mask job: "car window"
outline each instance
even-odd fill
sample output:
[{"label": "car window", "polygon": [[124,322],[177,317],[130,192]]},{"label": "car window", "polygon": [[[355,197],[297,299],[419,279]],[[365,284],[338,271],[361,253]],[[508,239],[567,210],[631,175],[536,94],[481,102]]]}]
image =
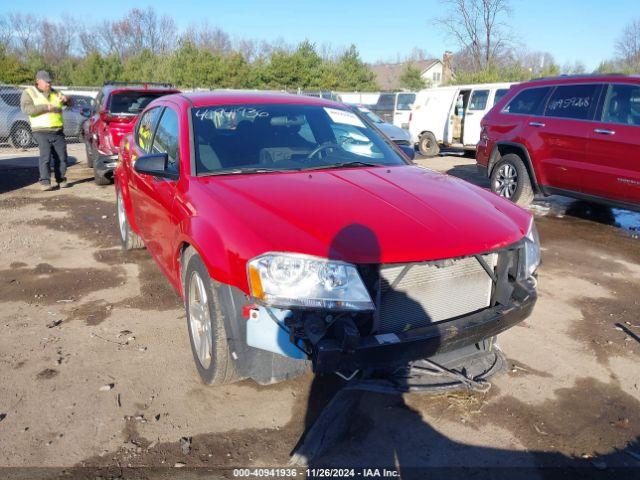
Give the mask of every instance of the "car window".
[{"label": "car window", "polygon": [[4,93],[0,93],[0,96],[5,103],[10,106],[15,107],[19,107],[20,103],[20,101],[21,93],[17,92],[2,92]]},{"label": "car window", "polygon": [[517,94],[509,102],[502,111],[506,113],[530,115],[539,114],[545,98],[550,91],[552,87],[527,88]]},{"label": "car window", "polygon": [[158,117],[161,111],[161,107],[155,107],[145,112],[141,117],[138,123],[138,126],[136,134],[136,143],[145,152],[149,153],[151,144],[152,137]]},{"label": "car window", "polygon": [[165,108],[156,130],[153,140],[152,153],[168,153],[168,158],[167,171],[175,173],[179,173],[179,163],[178,140],[179,136],[178,117],[177,113],[169,108]]},{"label": "car window", "polygon": [[486,109],[488,99],[489,95],[489,90],[474,90],[472,93],[468,108],[468,110],[482,111]]},{"label": "car window", "polygon": [[380,110],[393,110],[395,105],[395,94],[386,94],[382,93],[379,97],[375,107]]},{"label": "car window", "polygon": [[338,164],[355,162],[379,165],[402,165],[407,162],[387,143],[385,138],[371,128],[353,111],[341,108],[312,105],[280,104],[257,104],[198,107],[192,110],[193,131],[196,154],[196,173],[203,174],[225,171],[244,173],[247,169],[289,171],[327,167]]},{"label": "car window", "polygon": [[597,101],[597,96],[600,90],[600,85],[596,84],[583,84],[579,85],[566,85],[558,86],[551,95],[548,101],[544,114],[545,116],[586,120],[592,118]]},{"label": "car window", "polygon": [[129,91],[125,92],[115,93],[110,96],[108,109],[111,114],[127,114],[136,115],[143,111],[151,101],[167,94],[163,92],[146,92]]},{"label": "car window", "polygon": [[609,85],[605,99],[602,116],[602,121],[608,123],[624,124],[637,126],[640,125],[640,85],[632,85],[616,84],[614,85]]},{"label": "car window", "polygon": [[399,93],[397,97],[396,109],[404,111],[411,110],[412,105],[415,101],[416,95],[415,93]]},{"label": "car window", "polygon": [[508,93],[509,89],[500,89],[496,90],[493,103],[494,106]]}]

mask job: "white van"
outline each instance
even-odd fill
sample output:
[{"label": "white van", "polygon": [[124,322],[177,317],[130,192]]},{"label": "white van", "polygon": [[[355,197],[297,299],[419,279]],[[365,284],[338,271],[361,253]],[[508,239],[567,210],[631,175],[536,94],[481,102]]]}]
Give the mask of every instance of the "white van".
[{"label": "white van", "polygon": [[338,92],[341,102],[354,105],[364,105],[380,117],[386,122],[401,128],[408,130],[409,126],[409,120],[411,109],[416,97],[416,92],[391,92],[369,93],[347,92]]},{"label": "white van", "polygon": [[464,85],[433,88],[422,90],[417,94],[410,116],[409,129],[413,143],[417,146],[421,154],[425,156],[434,156],[439,153],[440,145],[457,148],[475,149],[480,139],[480,122],[483,117],[507,92],[513,83],[494,83],[490,84]]}]

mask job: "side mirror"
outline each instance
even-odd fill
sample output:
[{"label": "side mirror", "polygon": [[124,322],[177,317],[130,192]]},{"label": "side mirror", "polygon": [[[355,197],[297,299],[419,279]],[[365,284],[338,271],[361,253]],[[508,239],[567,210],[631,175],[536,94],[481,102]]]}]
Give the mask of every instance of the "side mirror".
[{"label": "side mirror", "polygon": [[168,153],[155,153],[141,156],[135,161],[134,168],[136,172],[156,177],[174,180],[178,179],[179,175],[174,172],[170,172],[167,170],[168,160]]},{"label": "side mirror", "polygon": [[398,145],[398,146],[402,151],[410,160],[414,160],[415,156],[415,150],[414,146],[410,145]]}]

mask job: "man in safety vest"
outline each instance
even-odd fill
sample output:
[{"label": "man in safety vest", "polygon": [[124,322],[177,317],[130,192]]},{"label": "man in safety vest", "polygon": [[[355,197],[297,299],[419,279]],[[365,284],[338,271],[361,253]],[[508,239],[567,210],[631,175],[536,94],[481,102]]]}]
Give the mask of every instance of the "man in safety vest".
[{"label": "man in safety vest", "polygon": [[36,75],[36,86],[29,87],[23,91],[20,101],[21,110],[28,116],[33,136],[39,146],[39,180],[44,191],[53,190],[51,183],[50,160],[53,153],[54,161],[54,172],[56,181],[61,188],[67,188],[69,185],[65,176],[67,167],[67,152],[63,127],[63,121],[62,106],[68,103],[68,98],[52,88],[50,74],[45,71],[38,71]]}]

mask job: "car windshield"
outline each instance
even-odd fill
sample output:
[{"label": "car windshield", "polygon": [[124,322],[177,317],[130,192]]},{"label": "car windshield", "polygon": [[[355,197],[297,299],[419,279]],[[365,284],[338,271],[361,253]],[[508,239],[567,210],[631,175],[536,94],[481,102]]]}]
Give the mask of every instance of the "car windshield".
[{"label": "car windshield", "polygon": [[374,123],[384,123],[384,121],[377,115],[371,111],[365,108],[358,108],[359,111],[364,115],[371,121]]},{"label": "car windshield", "polygon": [[197,170],[197,174],[233,174],[284,171],[309,170],[336,167],[404,165],[406,161],[380,136],[365,124],[356,113],[345,109],[312,105],[276,104],[215,106],[192,108],[192,118]]},{"label": "car windshield", "polygon": [[115,93],[111,96],[109,104],[109,112],[112,114],[129,114],[138,115],[152,100],[168,94],[164,92],[129,91],[128,91],[127,92]]}]

